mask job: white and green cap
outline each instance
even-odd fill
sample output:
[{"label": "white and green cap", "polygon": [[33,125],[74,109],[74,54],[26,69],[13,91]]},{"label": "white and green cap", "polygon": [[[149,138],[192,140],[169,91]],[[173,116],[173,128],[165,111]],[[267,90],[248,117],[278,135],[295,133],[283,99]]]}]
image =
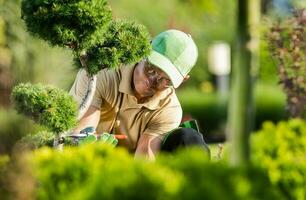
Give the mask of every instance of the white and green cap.
[{"label": "white and green cap", "polygon": [[174,87],[177,88],[182,82],[184,78],[190,71],[195,64],[198,56],[198,51],[196,46],[193,40],[190,35],[178,30],[168,30],[161,33],[155,37],[152,41],[152,52],[148,57],[148,61],[152,64],[164,71],[169,77]]}]

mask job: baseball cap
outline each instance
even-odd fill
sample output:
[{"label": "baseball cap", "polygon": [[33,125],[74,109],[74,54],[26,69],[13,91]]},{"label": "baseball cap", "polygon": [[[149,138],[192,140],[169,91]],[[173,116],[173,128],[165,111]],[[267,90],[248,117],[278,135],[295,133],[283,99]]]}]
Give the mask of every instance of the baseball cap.
[{"label": "baseball cap", "polygon": [[171,29],[163,32],[157,35],[152,41],[152,50],[149,56],[148,55],[148,60],[150,63],[164,71],[168,75],[173,85],[176,89],[182,82],[184,78],[190,71],[195,64],[198,56],[198,51],[196,46],[193,40],[190,35],[178,30]]}]

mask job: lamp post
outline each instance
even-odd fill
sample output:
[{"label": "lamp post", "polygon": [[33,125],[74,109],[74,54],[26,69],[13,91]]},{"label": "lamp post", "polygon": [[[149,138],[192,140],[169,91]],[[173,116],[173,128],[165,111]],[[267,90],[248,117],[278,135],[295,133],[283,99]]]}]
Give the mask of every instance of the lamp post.
[{"label": "lamp post", "polygon": [[229,89],[229,76],[231,69],[230,49],[230,45],[224,42],[220,41],[218,41],[211,45],[208,50],[208,68],[211,73],[215,76],[216,80],[216,85],[219,96],[222,99],[227,96]]}]

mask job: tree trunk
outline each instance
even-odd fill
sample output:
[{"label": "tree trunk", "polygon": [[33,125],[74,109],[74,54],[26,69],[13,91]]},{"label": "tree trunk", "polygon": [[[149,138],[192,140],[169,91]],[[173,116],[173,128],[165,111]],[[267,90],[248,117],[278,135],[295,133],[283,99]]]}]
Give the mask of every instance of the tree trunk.
[{"label": "tree trunk", "polygon": [[257,60],[258,39],[256,39],[256,35],[250,33],[253,31],[257,31],[256,26],[254,29],[254,23],[258,21],[260,10],[259,8],[260,0],[238,0],[237,31],[234,47],[234,63],[232,72],[231,91],[228,114],[229,120],[227,135],[230,145],[230,155],[229,160],[231,165],[235,166],[247,164],[249,159],[249,135],[251,131],[253,117],[252,100],[252,80],[251,71],[255,72],[255,65],[257,65]]},{"label": "tree trunk", "polygon": [[90,105],[94,95],[96,86],[96,75],[90,75],[86,72],[87,77],[88,79],[88,83],[86,93],[82,100],[82,101],[79,107],[79,111],[77,119],[80,120],[84,115],[88,109]]}]

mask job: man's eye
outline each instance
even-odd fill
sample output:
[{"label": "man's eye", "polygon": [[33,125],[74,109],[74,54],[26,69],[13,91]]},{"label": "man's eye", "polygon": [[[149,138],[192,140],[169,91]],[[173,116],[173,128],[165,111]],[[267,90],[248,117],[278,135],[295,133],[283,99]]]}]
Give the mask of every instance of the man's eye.
[{"label": "man's eye", "polygon": [[148,69],[148,74],[153,75],[155,75],[157,73],[154,69],[150,69],[149,71]]}]

